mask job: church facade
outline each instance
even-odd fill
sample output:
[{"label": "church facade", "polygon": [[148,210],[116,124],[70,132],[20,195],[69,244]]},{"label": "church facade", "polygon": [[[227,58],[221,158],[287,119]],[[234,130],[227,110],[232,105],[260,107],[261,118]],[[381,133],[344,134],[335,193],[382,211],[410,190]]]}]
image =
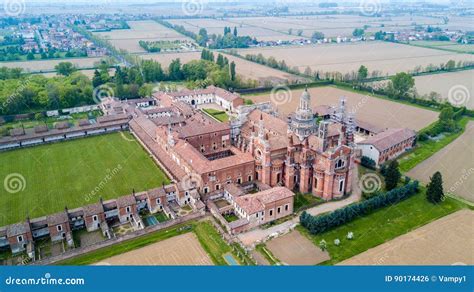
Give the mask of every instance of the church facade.
[{"label": "church facade", "polygon": [[243,151],[252,154],[255,160],[255,179],[271,186],[283,186],[302,193],[309,193],[327,200],[341,197],[352,192],[352,184],[355,153],[353,117],[346,114],[345,100],[341,99],[340,106],[330,119],[318,122],[310,106],[311,97],[306,89],[300,98],[298,109],[285,121],[268,113],[258,110],[250,112],[240,127],[240,131],[235,138],[236,146]]}]

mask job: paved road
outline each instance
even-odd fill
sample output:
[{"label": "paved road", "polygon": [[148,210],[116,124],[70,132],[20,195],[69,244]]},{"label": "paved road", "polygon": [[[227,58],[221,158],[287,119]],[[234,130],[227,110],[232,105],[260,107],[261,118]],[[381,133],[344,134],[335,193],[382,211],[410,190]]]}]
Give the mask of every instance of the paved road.
[{"label": "paved road", "polygon": [[[238,235],[239,240],[246,246],[252,246],[257,243],[262,241],[266,238],[272,234],[277,233],[285,233],[291,228],[295,226],[299,223],[299,216],[275,226],[266,229],[258,228]],[[353,173],[353,177],[356,178],[353,182],[353,190],[351,196],[343,200],[325,203],[307,210],[305,211],[312,215],[316,215],[336,210],[343,207],[353,203],[359,201],[361,197],[361,192],[358,185],[358,170],[355,166]]]}]

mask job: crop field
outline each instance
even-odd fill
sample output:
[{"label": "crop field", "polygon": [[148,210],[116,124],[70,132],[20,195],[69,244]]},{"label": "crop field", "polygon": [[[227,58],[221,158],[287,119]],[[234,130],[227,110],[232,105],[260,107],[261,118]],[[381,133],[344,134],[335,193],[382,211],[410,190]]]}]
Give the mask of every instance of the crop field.
[{"label": "crop field", "polygon": [[369,34],[381,30],[389,30],[396,27],[413,27],[415,22],[418,24],[437,24],[442,22],[438,19],[417,16],[413,17],[401,16],[396,16],[377,18],[354,15],[317,15],[313,16],[300,16],[278,17],[258,17],[238,18],[228,19],[229,22],[237,23],[245,27],[252,27],[255,29],[265,29],[283,33],[288,34],[290,29],[293,31],[291,37],[296,38],[299,30],[302,32],[302,37],[311,37],[315,31],[321,32],[327,37],[352,37],[352,33],[355,28],[361,28],[365,25],[369,26],[365,32]]},{"label": "crop field", "polygon": [[443,41],[414,41],[409,44],[427,47],[435,49],[452,51],[462,53],[474,53],[474,44],[460,44],[455,42]]},{"label": "crop field", "polygon": [[147,20],[145,21],[131,21],[127,22],[131,28],[129,29],[114,30],[106,32],[96,32],[95,34],[109,40],[116,48],[126,50],[132,53],[135,53],[146,52],[139,44],[139,40],[146,40],[150,41],[159,40],[189,40],[188,38],[171,29],[167,28],[152,20]]},{"label": "crop field", "polygon": [[232,29],[237,26],[238,34],[242,36],[246,35],[257,38],[260,41],[287,41],[302,38],[296,35],[290,35],[286,32],[279,32],[274,30],[269,27],[259,27],[252,24],[247,25],[246,22],[247,18],[242,19],[234,18],[230,18],[225,20],[215,19],[183,19],[169,20],[170,23],[184,26],[186,30],[198,33],[201,28],[205,28],[209,34],[223,35],[224,27],[231,27]]},{"label": "crop field", "polygon": [[472,252],[472,246],[474,246],[474,238],[472,235],[472,230],[474,219],[474,211],[465,209],[434,221],[428,224],[364,252],[340,263],[342,265],[470,265],[474,264],[474,256]]},{"label": "crop field", "polygon": [[467,125],[465,131],[462,135],[438,152],[409,171],[407,175],[428,184],[430,176],[438,170],[442,173],[444,184],[445,193],[450,193],[461,197],[474,203],[474,160],[472,159],[474,156],[474,122],[470,121]]},{"label": "crop field", "polygon": [[212,265],[213,263],[199,242],[195,234],[191,232],[183,234],[131,251],[105,259],[95,265],[180,265]]},{"label": "crop field", "polygon": [[70,62],[78,68],[91,68],[95,67],[95,64],[101,61],[101,57],[96,57],[90,58],[84,57],[86,58],[76,58],[56,59],[44,60],[24,61],[4,62],[0,62],[0,67],[17,68],[22,68],[26,72],[35,72],[48,71],[55,70],[55,66],[61,62]]},{"label": "crop field", "polygon": [[267,247],[276,258],[286,264],[291,265],[315,265],[330,259],[328,252],[324,252],[313,244],[310,240],[303,236],[299,231],[295,230],[287,234],[271,240],[266,243]]},{"label": "crop field", "polygon": [[162,63],[161,64],[163,68],[167,68],[172,61],[179,58],[181,62],[181,64],[184,64],[194,60],[199,60],[201,56],[201,52],[177,52],[175,53],[153,53],[139,54],[139,55],[142,59],[149,60],[154,60],[160,63]]},{"label": "crop field", "polygon": [[261,53],[265,58],[274,57],[278,61],[284,60],[289,67],[296,67],[302,72],[309,66],[313,71],[326,72],[334,72],[347,73],[356,72],[361,65],[367,66],[369,72],[378,71],[383,75],[387,74],[392,75],[404,71],[409,71],[414,69],[418,66],[425,67],[431,64],[438,65],[441,63],[445,63],[450,60],[459,61],[474,61],[474,55],[463,54],[407,45],[384,42],[368,42],[364,43],[327,44],[297,47],[283,47],[240,49],[239,54],[243,56],[247,54],[257,55]]},{"label": "crop field", "polygon": [[0,226],[21,221],[28,215],[33,218],[61,211],[66,206],[71,209],[95,202],[101,197],[105,200],[140,191],[146,190],[170,182],[165,174],[159,169],[137,141],[129,133],[115,133],[110,134],[10,151],[0,153],[0,177],[2,184],[0,191]]},{"label": "crop field", "polygon": [[436,92],[440,94],[442,99],[457,103],[456,105],[463,105],[470,109],[474,109],[474,70],[466,70],[462,71],[437,74],[427,75],[414,77],[416,90],[421,95],[428,94],[431,92]]},{"label": "crop field", "polygon": [[[317,87],[308,89],[311,94],[311,106],[328,105],[338,106],[340,97],[345,97],[347,102],[347,111],[353,113],[357,119],[370,123],[382,129],[389,127],[407,127],[415,130],[419,130],[427,126],[437,120],[438,114],[437,112],[374,97],[364,95],[332,87]],[[256,102],[271,101],[277,105],[280,114],[287,115],[296,110],[303,90],[293,90],[280,94],[275,94],[273,98],[271,94],[266,94],[246,96]]]}]

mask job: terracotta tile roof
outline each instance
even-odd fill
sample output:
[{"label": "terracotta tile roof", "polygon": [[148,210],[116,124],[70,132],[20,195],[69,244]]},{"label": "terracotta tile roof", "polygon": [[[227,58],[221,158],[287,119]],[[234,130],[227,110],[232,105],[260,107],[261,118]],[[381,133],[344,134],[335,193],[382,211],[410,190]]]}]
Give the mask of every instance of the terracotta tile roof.
[{"label": "terracotta tile roof", "polygon": [[336,109],[334,107],[327,105],[321,105],[313,107],[313,113],[319,116],[325,116],[330,115],[334,113]]},{"label": "terracotta tile roof", "polygon": [[166,193],[163,187],[159,187],[161,188],[157,188],[150,190],[147,191],[147,195],[148,199],[152,200],[158,198],[166,196]]},{"label": "terracotta tile roof", "polygon": [[265,206],[271,203],[294,196],[294,193],[288,189],[284,187],[275,187],[254,194],[250,194],[239,197],[235,199],[236,204],[238,205],[249,215],[265,210]]},{"label": "terracotta tile roof", "polygon": [[47,222],[48,226],[56,225],[65,223],[69,222],[69,218],[67,213],[65,211],[50,215],[47,216]]},{"label": "terracotta tile roof", "polygon": [[86,217],[99,214],[104,212],[104,208],[102,204],[103,203],[98,202],[98,203],[87,205],[83,207],[84,216]]},{"label": "terracotta tile roof", "polygon": [[58,129],[66,129],[70,127],[70,126],[69,122],[65,121],[61,122],[57,122],[55,125],[55,128]]},{"label": "terracotta tile roof", "polygon": [[85,126],[87,126],[91,124],[89,120],[87,119],[82,119],[78,121],[78,125],[82,127]]},{"label": "terracotta tile roof", "polygon": [[20,136],[25,135],[25,132],[23,128],[15,128],[10,130],[10,136]]},{"label": "terracotta tile roof", "polygon": [[124,196],[117,198],[117,207],[120,208],[121,208],[134,205],[136,204],[136,200],[134,196],[132,195],[127,195],[125,196]]},{"label": "terracotta tile roof", "polygon": [[20,222],[22,223],[18,223],[7,226],[7,232],[6,230],[7,236],[7,237],[11,237],[24,234],[31,231],[29,224],[25,222]]},{"label": "terracotta tile roof", "polygon": [[378,151],[382,152],[408,139],[416,137],[416,132],[410,129],[406,128],[392,128],[369,138],[364,141],[357,143],[363,145],[373,145]]},{"label": "terracotta tile roof", "polygon": [[129,119],[128,115],[126,114],[114,114],[112,115],[108,115],[97,117],[97,119],[96,119],[98,123],[104,123],[121,120]]},{"label": "terracotta tile roof", "polygon": [[231,102],[239,98],[241,98],[240,95],[236,94],[237,93],[232,93],[224,89],[217,87],[211,85],[204,89],[190,90],[184,90],[177,92],[175,92],[167,93],[171,96],[176,98],[180,97],[189,96],[201,95],[214,94],[226,100]]},{"label": "terracotta tile roof", "polygon": [[235,198],[238,197],[245,195],[245,192],[239,187],[235,184],[227,184],[224,186],[224,190],[228,192],[229,194]]},{"label": "terracotta tile roof", "polygon": [[214,123],[205,125],[198,123],[188,123],[188,124],[180,129],[180,133],[179,137],[182,138],[186,138],[201,135],[217,132],[222,131],[228,131],[230,135],[230,128],[229,124],[225,123]]},{"label": "terracotta tile roof", "polygon": [[45,125],[37,125],[39,126],[35,126],[34,131],[36,133],[43,133],[48,131],[48,127]]},{"label": "terracotta tile roof", "polygon": [[359,119],[355,119],[355,126],[369,131],[369,132],[377,134],[382,132],[385,130],[369,122],[364,121]]}]

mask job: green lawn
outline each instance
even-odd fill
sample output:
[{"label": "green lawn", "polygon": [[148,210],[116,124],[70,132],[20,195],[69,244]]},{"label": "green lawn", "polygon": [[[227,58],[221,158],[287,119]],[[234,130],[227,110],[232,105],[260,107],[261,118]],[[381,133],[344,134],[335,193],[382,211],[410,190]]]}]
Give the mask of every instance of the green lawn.
[{"label": "green lawn", "polygon": [[[465,207],[464,204],[454,199],[448,198],[440,205],[433,205],[426,200],[423,187],[420,193],[406,200],[392,206],[380,209],[370,214],[343,225],[332,230],[316,236],[310,235],[306,229],[301,226],[297,226],[298,230],[311,239],[316,246],[319,246],[319,242],[323,239],[327,242],[327,246],[331,259],[323,264],[335,264],[406,233],[428,223],[461,209]],[[346,239],[348,232],[353,232],[354,238],[351,240]],[[334,239],[339,239],[341,242],[339,246],[334,245]]]},{"label": "green lawn", "polygon": [[160,223],[165,222],[169,220],[168,216],[163,212],[159,212],[154,215],[154,216]]},{"label": "green lawn", "polygon": [[221,122],[227,122],[229,119],[229,117],[225,111],[215,110],[217,109],[213,109],[207,108],[209,109],[203,109],[204,113],[205,112],[216,119]]},{"label": "green lawn", "polygon": [[223,256],[224,254],[228,253],[232,253],[232,248],[224,241],[219,233],[209,221],[203,221],[195,226],[194,231],[201,245],[208,254],[215,265],[228,265]]},{"label": "green lawn", "polygon": [[[155,164],[134,138],[128,133],[116,133],[39,146],[0,153],[0,179],[2,184],[0,188],[0,226],[21,221],[28,215],[33,218],[63,210],[66,205],[70,209],[95,202],[101,197],[105,200],[132,193],[132,191],[143,191],[169,182],[168,178]],[[25,189],[15,193],[6,192],[3,183],[7,176],[13,173],[19,174],[24,177]]]},{"label": "green lawn", "polygon": [[463,129],[456,133],[444,133],[445,137],[437,141],[431,140],[419,141],[414,149],[406,153],[398,159],[401,172],[406,172],[410,170],[420,163],[436,153],[460,136],[464,131],[466,126],[470,119],[467,117],[463,117],[456,123]]},{"label": "green lawn", "polygon": [[227,214],[223,216],[227,222],[230,222],[228,223],[235,221],[239,219],[235,214]]},{"label": "green lawn", "polygon": [[322,199],[314,196],[315,195],[309,194],[304,194],[297,192],[299,193],[295,193],[294,202],[294,211],[297,212],[306,208],[307,208],[326,202]]}]

